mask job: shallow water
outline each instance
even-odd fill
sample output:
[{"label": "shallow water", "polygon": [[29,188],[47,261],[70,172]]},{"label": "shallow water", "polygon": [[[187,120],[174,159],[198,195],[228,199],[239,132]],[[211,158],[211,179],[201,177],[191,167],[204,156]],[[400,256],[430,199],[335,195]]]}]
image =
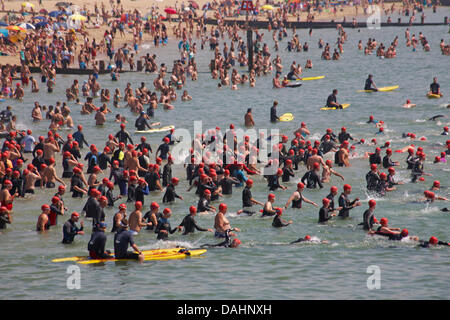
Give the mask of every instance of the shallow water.
[{"label": "shallow water", "polygon": [[[449,248],[418,249],[414,243],[399,243],[368,236],[357,226],[367,205],[364,176],[368,170],[368,160],[353,159],[351,168],[336,168],[354,188],[351,197],[359,197],[364,205],[351,211],[351,220],[333,220],[327,225],[317,225],[318,209],[306,204],[301,211],[287,209],[283,215],[284,219],[294,221],[293,225],[277,230],[271,227],[272,218],[230,215],[231,226],[240,228],[239,238],[244,244],[238,249],[210,249],[203,257],[180,260],[146,262],[141,265],[132,262],[91,266],[81,266],[81,290],[69,290],[66,285],[68,263],[54,264],[50,259],[85,254],[91,227],[90,221],[86,221],[86,235],[77,237],[73,245],[61,245],[63,219],[59,217],[59,225],[43,235],[34,232],[40,205],[49,202],[56,190],[42,191],[14,202],[14,223],[0,234],[0,268],[4,278],[0,298],[7,299],[344,299],[448,299]],[[416,145],[423,146],[428,156],[425,169],[434,175],[421,183],[411,184],[404,163],[406,155],[394,153],[393,159],[401,162],[396,175],[407,183],[385,197],[377,199],[376,218],[387,217],[393,227],[408,228],[410,234],[427,240],[431,235],[449,241],[448,214],[438,210],[449,203],[435,203],[429,207],[415,202],[434,180],[440,180],[443,187],[439,194],[449,197],[449,164],[432,165],[431,161],[444,147],[446,137],[440,135],[443,126],[449,124],[449,118],[437,122],[423,121],[436,114],[450,114],[447,109],[450,81],[448,56],[442,56],[439,49],[440,38],[449,41],[448,26],[411,28],[411,33],[423,32],[431,43],[431,52],[426,53],[419,47],[416,53],[404,45],[404,28],[383,28],[379,30],[348,30],[349,38],[340,61],[321,61],[317,42],[320,37],[332,45],[336,40],[336,30],[315,30],[310,38],[306,30],[298,31],[301,41],[308,41],[311,51],[299,53],[285,51],[286,39],[281,43],[279,52],[286,70],[294,59],[304,65],[307,59],[313,59],[314,69],[303,72],[305,76],[327,75],[324,80],[304,82],[301,88],[272,90],[272,76],[256,78],[257,87],[240,86],[238,91],[216,89],[217,81],[211,81],[208,73],[200,73],[198,82],[187,81],[186,89],[193,98],[190,102],[175,101],[175,111],[156,110],[156,121],[193,131],[193,120],[203,120],[203,131],[218,126],[225,129],[232,122],[238,128],[243,128],[243,116],[248,107],[252,107],[257,128],[276,129],[288,136],[304,120],[311,131],[311,140],[319,138],[329,126],[336,132],[344,125],[355,139],[371,140],[377,130],[366,122],[370,114],[386,122],[386,135],[376,137],[380,145],[389,140],[394,151],[408,144],[401,136],[404,131],[427,137],[428,141],[413,141]],[[48,122],[32,124],[30,117],[34,100],[46,105],[65,100],[64,90],[78,77],[58,75],[55,93],[27,94],[23,102],[2,102],[1,109],[10,103],[19,117],[18,128],[32,128],[35,136],[47,133]],[[107,135],[119,130],[113,119],[116,113],[123,113],[129,121],[128,130],[133,133],[134,116],[126,109],[114,110],[108,117],[108,127],[96,128],[94,116],[81,116],[78,105],[70,104],[75,125],[82,123],[88,141],[102,148]],[[142,231],[135,239],[138,246],[145,249],[178,245],[194,248],[204,243],[219,242],[209,233],[198,233],[185,237],[174,233],[168,243],[157,242],[155,234]],[[375,55],[365,56],[356,50],[359,39],[365,43],[370,36],[388,45],[398,34],[400,41],[396,59],[379,59]],[[172,205],[172,226],[179,224],[190,205],[196,205],[197,197],[186,191],[185,170],[176,165],[174,175],[182,178],[178,191],[185,199]],[[122,90],[129,81],[135,88],[143,81],[150,87],[155,76],[141,73],[124,73],[118,83],[111,82],[109,76],[100,76],[100,84],[112,92],[118,84]],[[318,109],[324,105],[327,96],[335,87],[339,90],[338,101],[351,103],[351,107],[343,111],[325,112]],[[377,87],[399,85],[400,90],[375,94],[358,93],[368,73],[372,73]],[[279,101],[278,113],[292,112],[296,120],[274,125],[269,122],[269,109],[274,99]],[[164,62],[170,66],[179,55],[176,49],[177,41],[173,40],[168,47],[157,49],[158,63]],[[380,266],[381,274],[381,290],[369,290],[366,285],[369,274],[366,269],[372,265]],[[334,176],[322,191],[305,191],[306,197],[320,204],[332,184],[342,188],[343,182]],[[302,167],[290,183],[288,191],[276,191],[276,205],[283,206],[305,171]],[[425,95],[433,76],[438,78],[446,98],[430,101]],[[263,202],[268,192],[262,177],[254,177],[253,196]],[[241,208],[241,189],[235,187],[233,196],[224,198],[231,213]],[[314,235],[330,244],[286,244],[307,234]],[[200,71],[207,71],[212,54],[209,50],[199,51],[196,57]],[[68,210],[81,211],[85,201],[73,201],[68,193],[64,198]],[[199,226],[213,227],[214,215],[197,216]],[[165,133],[146,135],[155,151]],[[162,202],[162,194],[154,193],[146,198],[146,208],[151,201]],[[400,107],[408,98],[418,106],[409,110]],[[373,152],[374,146],[357,147],[357,153]],[[109,225],[116,210],[106,210]],[[269,46],[274,47],[270,36],[264,31]],[[108,233],[108,248],[112,247],[112,234]],[[134,142],[139,141],[139,135],[133,135]],[[440,11],[439,19],[448,13]]]}]

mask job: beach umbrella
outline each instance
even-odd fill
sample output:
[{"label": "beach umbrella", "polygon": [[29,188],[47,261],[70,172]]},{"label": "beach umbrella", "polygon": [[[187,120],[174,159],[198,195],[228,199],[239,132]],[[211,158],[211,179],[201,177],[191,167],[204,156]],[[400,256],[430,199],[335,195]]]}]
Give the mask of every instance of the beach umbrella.
[{"label": "beach umbrella", "polygon": [[164,11],[168,14],[175,14],[177,13],[175,9],[174,11],[174,9],[169,7],[170,8],[166,8]]},{"label": "beach umbrella", "polygon": [[46,14],[49,12],[45,9],[41,9],[40,11],[39,9],[39,13],[42,14]]},{"label": "beach umbrella", "polygon": [[25,29],[18,26],[10,25],[11,26],[7,26],[6,29],[10,31],[20,31],[24,32],[26,31]]},{"label": "beach umbrella", "polygon": [[31,19],[42,20],[47,20],[47,18],[43,16],[36,16]]},{"label": "beach umbrella", "polygon": [[53,11],[48,14],[50,17],[56,17],[62,14],[62,12],[60,11]]},{"label": "beach umbrella", "polygon": [[33,30],[35,29],[35,26],[29,23],[22,23],[18,25],[20,27],[24,29]]},{"label": "beach umbrella", "polygon": [[261,8],[261,10],[270,11],[275,10],[273,9],[275,8],[270,5],[263,5]]},{"label": "beach umbrella", "polygon": [[69,17],[70,20],[79,21],[85,21],[88,19],[84,16],[79,14],[74,14],[70,16]]},{"label": "beach umbrella", "polygon": [[22,7],[27,8],[33,8],[34,6],[35,5],[29,2],[23,2],[21,5]]},{"label": "beach umbrella", "polygon": [[37,28],[41,28],[46,26],[47,24],[48,26],[48,22],[46,21],[42,21],[40,22],[35,24],[36,29]]},{"label": "beach umbrella", "polygon": [[198,3],[193,0],[189,0],[190,6],[195,9],[199,9],[199,7]]}]

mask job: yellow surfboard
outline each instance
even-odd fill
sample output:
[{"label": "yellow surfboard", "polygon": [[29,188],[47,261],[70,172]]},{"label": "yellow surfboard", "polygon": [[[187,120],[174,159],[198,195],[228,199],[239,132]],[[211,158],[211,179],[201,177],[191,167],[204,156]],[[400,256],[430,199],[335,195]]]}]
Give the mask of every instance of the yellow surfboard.
[{"label": "yellow surfboard", "polygon": [[318,76],[314,77],[309,77],[299,78],[295,80],[288,80],[291,81],[306,81],[317,80],[325,78],[325,76]]},{"label": "yellow surfboard", "polygon": [[[341,108],[327,107],[324,107],[320,108],[320,110],[341,110]],[[342,109],[345,109],[349,107],[351,105],[349,104],[342,104]]]},{"label": "yellow surfboard", "polygon": [[279,118],[279,120],[285,122],[291,121],[295,118],[294,117],[292,113],[286,113],[282,115]]},{"label": "yellow surfboard", "polygon": [[175,128],[175,126],[171,125],[167,126],[165,126],[163,127],[150,129],[146,130],[141,130],[143,131],[136,130],[135,133],[138,134],[152,133],[159,132],[170,131],[170,130]]},{"label": "yellow surfboard", "polygon": [[376,92],[384,92],[391,91],[395,90],[399,88],[398,84],[397,86],[391,86],[378,88],[378,91],[368,90],[359,90],[356,92],[365,92],[369,93]]},{"label": "yellow surfboard", "polygon": [[[168,248],[166,249],[155,249],[142,251],[144,255],[148,256],[153,255],[167,254],[176,253],[181,250],[186,249],[184,248]],[[92,259],[88,256],[73,256],[75,257],[70,257],[53,259],[52,262],[56,263],[59,262],[67,262],[74,261],[76,262],[81,261],[88,260]]]},{"label": "yellow surfboard", "polygon": [[[203,254],[208,251],[205,249],[199,249],[195,250],[186,250],[182,252],[177,252],[165,254],[160,254],[144,255],[144,261],[164,260],[177,259],[183,259],[187,257],[198,256]],[[77,263],[82,264],[95,264],[107,262],[130,261],[138,261],[133,259],[91,259],[89,260],[78,261]]]},{"label": "yellow surfboard", "polygon": [[441,96],[437,94],[427,94],[427,97],[430,99],[437,99],[441,98]]}]

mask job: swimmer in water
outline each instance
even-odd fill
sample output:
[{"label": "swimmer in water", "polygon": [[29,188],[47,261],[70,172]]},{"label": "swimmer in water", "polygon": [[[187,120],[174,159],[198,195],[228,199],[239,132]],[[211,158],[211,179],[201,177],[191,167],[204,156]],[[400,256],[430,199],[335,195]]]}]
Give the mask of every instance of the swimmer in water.
[{"label": "swimmer in water", "polygon": [[309,235],[306,235],[304,238],[300,238],[296,240],[291,242],[290,244],[300,243],[302,242],[315,243],[319,243],[326,244],[329,242],[325,240],[316,239],[318,238],[313,238]]},{"label": "swimmer in water", "polygon": [[272,224],[272,226],[278,228],[282,227],[286,227],[291,224],[292,224],[292,220],[287,221],[282,219],[281,220],[282,210],[280,207],[279,210],[278,209],[276,215],[274,218]]},{"label": "swimmer in water", "polygon": [[284,208],[287,209],[290,203],[292,202],[292,208],[302,209],[302,202],[305,202],[313,205],[317,207],[318,207],[318,204],[304,197],[302,193],[304,189],[305,185],[301,182],[300,181],[297,185],[297,189],[290,197],[286,203]]},{"label": "swimmer in water", "polygon": [[436,237],[432,236],[433,237],[430,237],[429,241],[425,241],[421,240],[420,241],[419,247],[426,248],[434,247],[438,245],[449,246],[450,246],[450,244],[449,242],[439,241]]},{"label": "swimmer in water", "polygon": [[434,116],[428,119],[430,121],[436,121],[436,119],[441,118],[447,118],[447,116],[443,115],[438,115]]},{"label": "swimmer in water", "polygon": [[230,235],[230,230],[226,230],[225,235],[225,239],[224,241],[217,244],[204,244],[200,246],[201,248],[206,247],[219,247],[232,248],[236,248],[242,243],[239,239],[235,238],[232,241]]},{"label": "swimmer in water", "polygon": [[416,106],[416,104],[412,104],[411,101],[412,100],[407,99],[406,102],[402,107],[405,108],[412,108]]}]

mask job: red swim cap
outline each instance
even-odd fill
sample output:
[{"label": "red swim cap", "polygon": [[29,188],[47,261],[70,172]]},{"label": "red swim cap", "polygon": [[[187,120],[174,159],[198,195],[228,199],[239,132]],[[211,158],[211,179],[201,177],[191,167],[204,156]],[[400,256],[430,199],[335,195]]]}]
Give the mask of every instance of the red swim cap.
[{"label": "red swim cap", "polygon": [[370,200],[369,201],[369,207],[373,207],[376,206],[376,201],[372,199]]},{"label": "red swim cap", "polygon": [[140,201],[136,201],[135,206],[136,210],[137,208],[138,210],[142,208],[142,202]]},{"label": "red swim cap", "polygon": [[383,217],[383,218],[380,219],[380,224],[383,225],[387,225],[388,223],[388,219]]},{"label": "red swim cap", "polygon": [[433,187],[440,187],[440,182],[437,180],[433,182]]},{"label": "red swim cap", "polygon": [[170,208],[165,208],[163,211],[164,214],[167,214],[172,212]]},{"label": "red swim cap", "polygon": [[339,190],[338,189],[336,186],[332,186],[330,189],[330,192],[335,193]]},{"label": "red swim cap", "polygon": [[299,189],[302,189],[306,186],[301,182],[300,181],[297,185],[298,190]]},{"label": "red swim cap", "polygon": [[307,235],[303,238],[308,241],[311,239],[311,236],[309,235]]},{"label": "red swim cap", "polygon": [[47,204],[45,204],[41,206],[41,210],[44,211],[50,210],[50,206]]},{"label": "red swim cap", "polygon": [[344,190],[351,190],[352,187],[348,184],[346,184],[343,186]]},{"label": "red swim cap", "polygon": [[323,197],[322,202],[324,206],[329,204],[330,203],[330,199],[326,198],[324,198]]},{"label": "red swim cap", "polygon": [[226,211],[227,209],[227,205],[225,203],[221,203],[219,206],[219,211]]},{"label": "red swim cap", "polygon": [[431,238],[430,236],[429,242],[430,244],[435,245],[438,243],[438,239],[436,237],[432,236]]},{"label": "red swim cap", "polygon": [[271,199],[275,199],[275,194],[271,193],[268,195],[268,199],[270,200]]},{"label": "red swim cap", "polygon": [[370,168],[371,166],[371,170],[373,170],[377,169],[377,164],[373,163],[374,164],[371,164]]},{"label": "red swim cap", "polygon": [[406,228],[401,231],[401,236],[404,237],[408,236],[409,233],[407,229]]},{"label": "red swim cap", "polygon": [[197,212],[197,208],[195,206],[191,206],[189,209],[190,213],[196,213]]},{"label": "red swim cap", "polygon": [[250,185],[248,186],[253,185],[253,180],[251,179],[249,179],[246,181],[246,185]]}]

